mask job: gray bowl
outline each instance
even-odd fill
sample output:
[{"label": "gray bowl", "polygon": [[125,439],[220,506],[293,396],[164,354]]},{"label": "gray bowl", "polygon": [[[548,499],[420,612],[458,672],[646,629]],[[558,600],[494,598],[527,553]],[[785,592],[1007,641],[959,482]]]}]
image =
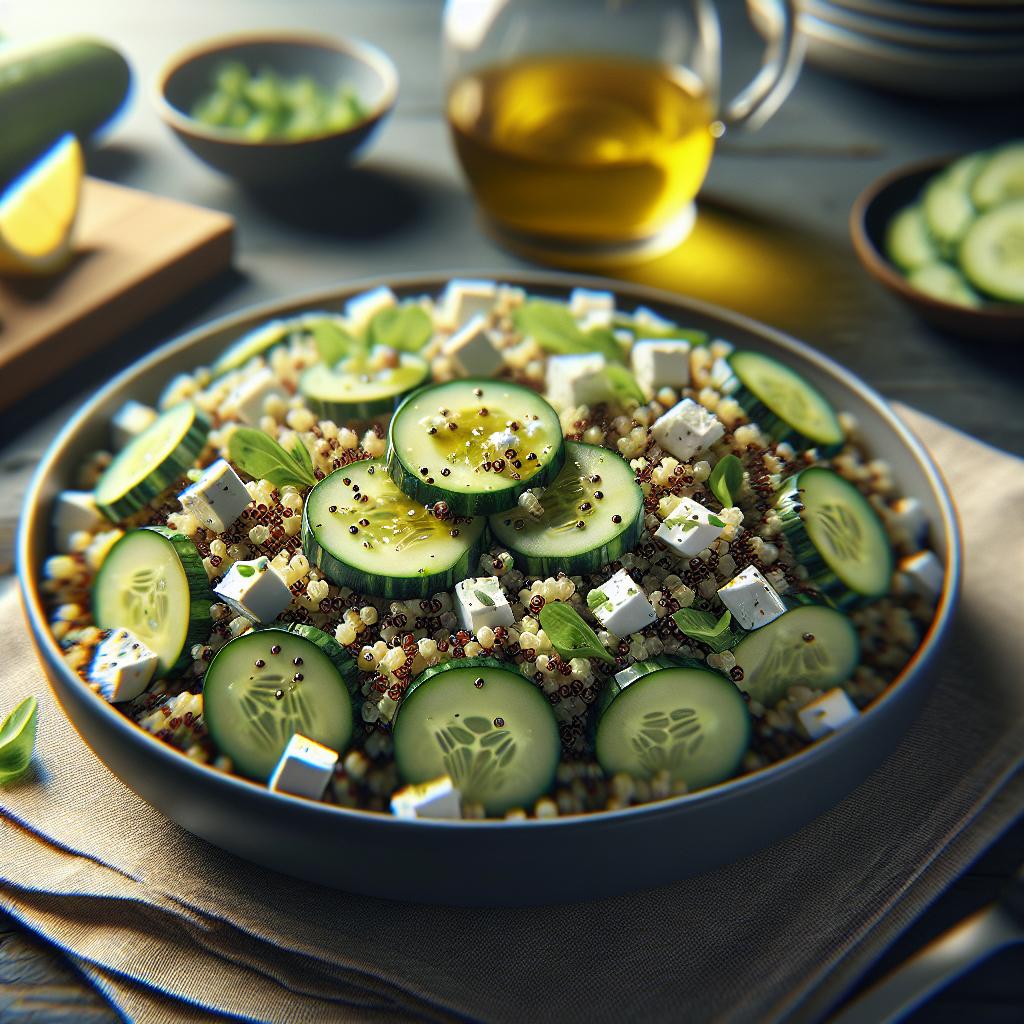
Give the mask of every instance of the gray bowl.
[{"label": "gray bowl", "polygon": [[[398,78],[394,64],[380,49],[358,40],[332,39],[322,35],[276,32],[260,32],[209,40],[174,56],[160,72],[155,82],[154,101],[162,119],[194,154],[215,169],[249,185],[263,187],[326,179],[341,172],[370,138],[393,107],[397,96]],[[203,124],[188,115],[199,98],[209,91],[217,68],[227,60],[238,60],[254,72],[266,66],[285,76],[308,74],[324,87],[333,87],[340,79],[352,84],[368,112],[365,119],[346,129],[295,140],[250,141],[233,132]]]},{"label": "gray bowl", "polygon": [[[380,284],[390,284],[400,296],[440,292],[448,277],[419,275],[366,281],[232,315],[165,345],[116,377],[70,420],[42,461],[27,496],[18,539],[18,571],[33,638],[53,690],[78,732],[116,775],[157,810],[212,843],[249,860],[310,881],[379,897],[466,905],[520,905],[595,898],[661,884],[721,866],[784,837],[832,807],[872,771],[895,746],[917,714],[930,686],[930,668],[952,617],[960,578],[960,534],[948,490],[927,452],[881,397],[840,367],[807,346],[745,317],[664,292],[574,275],[521,273],[499,275],[534,292],[564,297],[571,287],[614,288],[625,309],[642,303],[664,315],[726,337],[738,345],[779,356],[818,385],[840,408],[855,415],[872,454],[887,459],[902,493],[919,498],[932,523],[931,541],[946,566],[945,588],[934,620],[921,646],[895,682],[855,723],[792,757],[741,778],[684,796],[625,810],[542,821],[410,821],[290,797],[192,761],[149,734],[90,691],[64,663],[48,628],[38,582],[48,549],[51,506],[58,491],[71,485],[85,454],[106,444],[109,418],[127,398],[153,403],[171,375],[207,363],[229,342],[262,320],[306,309],[340,309],[348,297]],[[550,866],[573,863],[571,873]]]}]

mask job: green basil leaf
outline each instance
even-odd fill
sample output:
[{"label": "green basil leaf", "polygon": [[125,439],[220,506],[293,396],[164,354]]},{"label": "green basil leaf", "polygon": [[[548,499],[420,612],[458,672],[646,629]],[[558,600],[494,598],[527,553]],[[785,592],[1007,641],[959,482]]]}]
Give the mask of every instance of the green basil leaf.
[{"label": "green basil leaf", "polygon": [[595,633],[572,607],[562,602],[550,602],[543,606],[539,615],[539,620],[552,645],[561,657],[567,661],[574,657],[599,658],[612,664],[615,660],[606,650]]},{"label": "green basil leaf", "polygon": [[360,343],[340,325],[333,321],[324,318],[313,323],[310,329],[321,361],[330,367],[334,366],[343,359],[359,351],[361,347]]},{"label": "green basil leaf", "polygon": [[289,453],[278,442],[259,430],[240,426],[232,435],[228,449],[229,461],[255,479],[266,479],[276,487],[291,485],[299,487],[312,487],[317,481],[311,467],[307,469],[294,454]]},{"label": "green basil leaf", "polygon": [[631,399],[641,405],[645,404],[646,399],[632,372],[624,366],[616,364],[610,364],[605,367],[604,374],[607,380],[611,391],[619,404],[624,404]]},{"label": "green basil leaf", "polygon": [[478,589],[472,591],[477,600],[483,605],[487,607],[495,607],[495,602],[485,591]]},{"label": "green basil leaf", "polygon": [[296,437],[291,448],[290,453],[302,472],[315,480],[315,475],[314,468],[311,456],[305,445],[300,438]]},{"label": "green basil leaf", "polygon": [[726,522],[716,515],[712,514],[709,514],[708,519],[709,524],[721,529],[726,527]]},{"label": "green basil leaf", "polygon": [[[603,327],[597,327],[582,335],[586,347],[583,351],[598,351],[609,361],[613,364],[621,364],[625,362],[625,357],[622,348],[611,329]],[[641,401],[645,401],[641,393]]]},{"label": "green basil leaf", "polygon": [[625,359],[622,349],[609,328],[594,328],[586,334],[581,330],[573,316],[563,304],[534,298],[513,311],[513,320],[519,332],[534,339],[544,350],[560,355],[584,354],[597,351],[613,362],[622,363]]},{"label": "green basil leaf", "polygon": [[380,310],[372,317],[367,330],[367,337],[371,345],[379,345],[407,352],[419,352],[433,336],[433,323],[428,313],[420,306],[413,304],[406,304]]},{"label": "green basil leaf", "polygon": [[708,487],[725,508],[734,505],[734,499],[743,483],[743,465],[739,458],[733,454],[729,454],[720,459],[713,469],[708,480]]},{"label": "green basil leaf", "polygon": [[685,607],[672,614],[672,618],[682,633],[690,638],[703,642],[717,654],[738,644],[739,638],[731,628],[731,612],[727,610],[718,620],[713,613]]},{"label": "green basil leaf", "polygon": [[14,781],[26,771],[31,760],[37,732],[38,710],[36,697],[30,696],[18,704],[0,726],[0,785]]}]

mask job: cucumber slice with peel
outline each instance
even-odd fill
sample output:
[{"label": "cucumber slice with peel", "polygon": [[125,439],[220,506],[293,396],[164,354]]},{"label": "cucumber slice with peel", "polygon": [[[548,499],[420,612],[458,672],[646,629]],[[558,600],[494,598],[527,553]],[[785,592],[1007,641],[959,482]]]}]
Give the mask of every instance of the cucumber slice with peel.
[{"label": "cucumber slice with peel", "polygon": [[407,783],[421,783],[448,774],[464,800],[481,803],[489,815],[500,815],[513,808],[528,809],[535,800],[550,789],[562,751],[556,717],[542,691],[510,666],[490,658],[463,658],[426,670],[412,682],[398,710],[394,725],[395,758],[401,776]]},{"label": "cucumber slice with peel", "polygon": [[971,199],[978,210],[985,211],[1012,199],[1024,198],[1024,142],[1017,142],[1001,148],[992,153],[974,178],[970,190]]},{"label": "cucumber slice with peel", "polygon": [[428,379],[430,371],[426,361],[413,354],[392,352],[394,365],[390,365],[380,350],[347,358],[332,368],[320,362],[302,372],[299,381],[299,389],[310,408],[321,419],[329,419],[341,424],[354,420],[366,420],[392,411],[397,400],[407,393],[420,386]]},{"label": "cucumber slice with peel", "polygon": [[944,255],[952,255],[977,213],[969,194],[972,182],[986,160],[985,154],[973,154],[959,159],[942,173],[931,180],[924,191],[923,206],[929,230]]},{"label": "cucumber slice with peel", "polygon": [[811,581],[841,608],[883,596],[889,589],[893,571],[893,554],[886,532],[876,512],[857,488],[833,471],[824,467],[812,466],[799,472],[783,483],[776,497],[775,506],[785,535],[797,560],[808,569]]},{"label": "cucumber slice with peel", "polygon": [[382,458],[353,463],[332,473],[313,488],[304,505],[301,543],[307,558],[338,586],[348,586],[360,593],[396,598],[427,595],[450,588],[473,573],[483,539],[485,520],[456,517],[439,518],[398,490],[389,476]]},{"label": "cucumber slice with peel", "polygon": [[572,574],[596,571],[632,549],[639,539],[643,523],[643,494],[630,467],[620,455],[606,448],[574,442],[566,442],[566,460],[562,471],[539,497],[543,512],[538,518],[520,508],[490,516],[490,532],[511,553],[519,570],[542,576],[561,571]]},{"label": "cucumber slice with peel", "polygon": [[564,461],[563,436],[557,412],[537,393],[513,383],[481,379],[468,379],[425,387],[409,396],[396,411],[388,431],[387,468],[398,488],[422,505],[433,505],[441,500],[456,515],[484,515],[514,507],[521,493],[531,487],[545,485],[557,475]]},{"label": "cucumber slice with peel", "polygon": [[920,266],[908,275],[907,279],[909,284],[918,290],[938,300],[972,308],[982,305],[982,299],[970,286],[967,280],[961,272],[949,264],[942,262],[934,262]]},{"label": "cucumber slice with peel", "polygon": [[621,672],[608,680],[596,706],[595,756],[607,775],[622,773],[645,779],[666,771],[674,782],[682,781],[693,791],[733,778],[750,744],[751,720],[743,697],[729,679],[698,664],[661,659],[635,664],[631,671]]},{"label": "cucumber slice with peel", "polygon": [[193,465],[205,445],[209,428],[208,420],[191,402],[182,402],[165,411],[143,432],[131,440],[113,460],[94,487],[94,498],[98,508],[115,523],[142,508],[173,484]]},{"label": "cucumber slice with peel", "polygon": [[825,605],[805,604],[791,609],[768,624],[746,635],[732,651],[739,671],[733,676],[737,686],[766,707],[772,707],[784,697],[789,687],[799,685],[820,691],[839,684],[851,677],[859,662],[860,646],[856,630],[847,616]]},{"label": "cucumber slice with peel", "polygon": [[156,679],[191,664],[191,646],[208,641],[212,625],[210,609],[213,600],[201,555],[187,536],[164,527],[152,526],[129,531],[112,546],[98,572],[93,586],[91,603],[95,624],[104,629],[126,628],[159,658]]},{"label": "cucumber slice with peel", "polygon": [[885,247],[888,257],[897,267],[906,272],[912,271],[918,267],[938,261],[940,257],[929,232],[923,208],[919,202],[905,208],[893,217],[886,228]]},{"label": "cucumber slice with peel", "polygon": [[960,260],[965,274],[973,285],[996,299],[1009,302],[1024,302],[1024,198],[1010,200],[983,213],[970,228],[961,245]]},{"label": "cucumber slice with peel", "polygon": [[212,377],[216,378],[243,367],[258,356],[265,356],[273,349],[287,343],[295,326],[295,320],[272,320],[246,333],[228,346],[217,359],[211,368]]},{"label": "cucumber slice with peel", "polygon": [[217,748],[231,759],[234,769],[250,779],[266,782],[292,736],[297,733],[342,753],[350,742],[354,722],[352,696],[356,683],[357,668],[339,644],[324,632],[312,626],[296,625],[286,629],[274,627],[248,632],[228,642],[213,658],[203,681],[203,718]]}]

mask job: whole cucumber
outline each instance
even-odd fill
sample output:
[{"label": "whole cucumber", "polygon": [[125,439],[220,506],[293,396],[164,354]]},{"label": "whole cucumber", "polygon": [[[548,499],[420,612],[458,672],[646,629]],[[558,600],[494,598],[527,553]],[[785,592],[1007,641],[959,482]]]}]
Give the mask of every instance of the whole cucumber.
[{"label": "whole cucumber", "polygon": [[125,101],[129,91],[131,73],[128,63],[119,52],[101,41],[84,37],[74,37],[48,41],[37,45],[4,47],[0,52],[0,175],[0,182],[6,182],[25,167],[63,133],[72,131],[83,141],[111,119]]}]

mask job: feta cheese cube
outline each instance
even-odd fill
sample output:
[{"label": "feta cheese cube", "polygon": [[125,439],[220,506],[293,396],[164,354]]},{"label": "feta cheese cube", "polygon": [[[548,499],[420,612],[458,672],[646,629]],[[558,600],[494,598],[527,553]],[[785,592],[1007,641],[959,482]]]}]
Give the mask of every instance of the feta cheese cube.
[{"label": "feta cheese cube", "polygon": [[943,590],[945,575],[944,566],[932,550],[926,549],[904,559],[900,562],[899,571],[901,582],[912,591],[928,601],[935,602]]},{"label": "feta cheese cube", "polygon": [[685,398],[659,417],[651,427],[651,433],[662,448],[680,461],[688,461],[698,454],[706,450],[724,435],[725,427],[710,411],[691,399]]},{"label": "feta cheese cube", "polygon": [[340,753],[297,733],[292,736],[268,781],[268,786],[272,791],[318,800],[322,798],[339,758]]},{"label": "feta cheese cube", "polygon": [[266,400],[273,396],[287,401],[288,395],[271,369],[267,367],[263,367],[248,375],[229,392],[222,405],[222,415],[227,418],[236,418],[249,425],[257,425],[263,413]]},{"label": "feta cheese cube", "polygon": [[439,303],[438,311],[440,324],[454,331],[478,316],[483,316],[487,321],[497,298],[497,286],[495,282],[487,280],[453,279],[448,284]]},{"label": "feta cheese cube", "polygon": [[133,439],[144,431],[156,420],[158,414],[156,410],[149,406],[130,399],[123,404],[113,416],[110,423],[112,444],[115,451],[122,449]]},{"label": "feta cheese cube", "polygon": [[264,556],[253,560],[235,562],[219,584],[214,588],[214,592],[238,614],[258,623],[268,623],[274,620],[291,602],[291,592],[285,581]]},{"label": "feta cheese cube", "polygon": [[216,533],[223,533],[242,513],[248,506],[251,500],[245,485],[225,459],[218,459],[206,469],[195,483],[180,494],[178,498],[183,510],[193,515],[200,524]]},{"label": "feta cheese cube", "polygon": [[357,334],[364,334],[374,316],[382,310],[396,306],[398,302],[397,298],[393,291],[387,286],[382,286],[354,297],[346,302],[344,309],[344,315],[351,329]]},{"label": "feta cheese cube", "polygon": [[679,329],[677,324],[658,315],[648,308],[643,306],[638,306],[632,315],[633,323],[642,330],[646,329],[656,333],[663,333]]},{"label": "feta cheese cube", "polygon": [[600,623],[610,632],[619,637],[626,637],[644,628],[656,620],[657,614],[643,589],[633,581],[624,568],[616,573],[599,588],[591,591],[587,597],[587,605]]},{"label": "feta cheese cube", "polygon": [[391,810],[396,817],[408,819],[423,818],[457,819],[461,818],[461,795],[449,776],[446,775],[422,784],[407,786],[395,793],[391,800]]},{"label": "feta cheese cube", "polygon": [[859,711],[842,688],[834,688],[817,697],[797,712],[797,717],[810,738],[816,740],[845,726],[858,718]]},{"label": "feta cheese cube", "polygon": [[569,303],[569,310],[572,316],[578,320],[582,320],[592,313],[600,313],[605,315],[604,324],[610,324],[615,310],[615,296],[609,291],[600,291],[581,288],[574,288],[570,294]]},{"label": "feta cheese cube", "polygon": [[663,340],[639,338],[632,349],[631,364],[637,381],[648,396],[652,396],[660,387],[682,388],[690,383],[690,345],[686,340],[670,339]]},{"label": "feta cheese cube", "polygon": [[108,522],[98,510],[92,492],[84,491],[66,490],[59,493],[55,501],[53,515],[53,525],[55,536],[55,545],[58,551],[67,553],[71,551],[71,536],[75,533],[85,531],[94,533]]},{"label": "feta cheese cube", "polygon": [[158,656],[126,629],[117,629],[110,633],[97,647],[89,669],[89,679],[98,685],[100,694],[111,703],[115,703],[134,699],[143,693],[155,674],[159,661]]},{"label": "feta cheese cube", "polygon": [[511,625],[514,621],[514,615],[496,576],[464,580],[455,586],[456,612],[461,628],[474,633],[485,626],[492,628]]},{"label": "feta cheese cube", "polygon": [[749,566],[718,590],[718,595],[738,625],[747,630],[753,630],[772,621],[786,611],[786,607],[780,596],[755,567]]},{"label": "feta cheese cube", "polygon": [[598,309],[594,309],[586,313],[583,317],[578,320],[578,326],[581,332],[585,334],[595,329],[600,328],[607,329],[611,327],[613,322],[613,317],[611,312]]},{"label": "feta cheese cube", "polygon": [[683,497],[656,531],[654,536],[666,543],[682,556],[693,557],[713,543],[722,534],[726,523],[715,513],[689,498]]},{"label": "feta cheese cube", "polygon": [[599,353],[584,353],[586,354],[551,356],[548,361],[546,374],[546,394],[549,402],[560,410],[570,409],[583,404],[592,405],[606,400],[610,395],[608,383],[605,373],[606,362],[604,356]]},{"label": "feta cheese cube", "polygon": [[920,501],[912,497],[903,497],[898,500],[890,510],[890,520],[895,529],[905,537],[906,541],[915,546],[922,544],[927,537],[930,525],[928,517]]},{"label": "feta cheese cube", "polygon": [[489,377],[495,375],[503,366],[503,357],[493,340],[484,314],[478,314],[448,339],[442,347],[442,353],[453,362],[460,372],[467,376]]}]

